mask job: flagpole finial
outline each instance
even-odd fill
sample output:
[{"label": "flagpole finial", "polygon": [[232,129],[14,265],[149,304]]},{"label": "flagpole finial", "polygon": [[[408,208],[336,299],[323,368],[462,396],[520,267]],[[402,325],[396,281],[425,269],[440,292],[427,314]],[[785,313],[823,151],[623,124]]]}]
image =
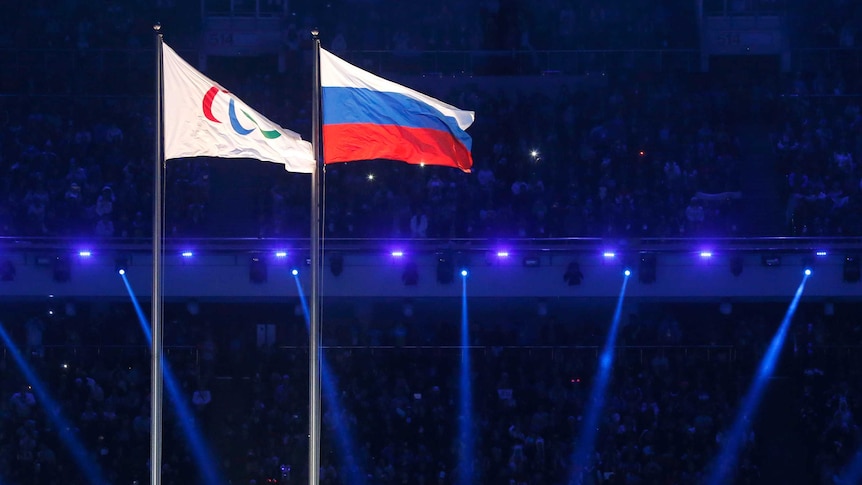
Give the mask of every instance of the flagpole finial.
[{"label": "flagpole finial", "polygon": [[311,30],[312,39],[317,40],[319,35],[319,30],[315,28]]},{"label": "flagpole finial", "polygon": [[161,29],[161,24],[158,22],[153,25],[153,30],[158,33]]}]

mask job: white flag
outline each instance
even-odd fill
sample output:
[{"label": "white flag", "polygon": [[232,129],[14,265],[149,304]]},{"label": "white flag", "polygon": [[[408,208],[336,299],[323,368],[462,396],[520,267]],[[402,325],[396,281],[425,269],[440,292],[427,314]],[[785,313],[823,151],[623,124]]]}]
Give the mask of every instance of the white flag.
[{"label": "white flag", "polygon": [[166,159],[202,156],[230,158],[247,158],[283,164],[289,172],[310,173],[314,170],[315,162],[311,145],[294,132],[282,128],[261,115],[225,89],[192,67],[167,45],[163,44],[164,116],[164,150]]}]

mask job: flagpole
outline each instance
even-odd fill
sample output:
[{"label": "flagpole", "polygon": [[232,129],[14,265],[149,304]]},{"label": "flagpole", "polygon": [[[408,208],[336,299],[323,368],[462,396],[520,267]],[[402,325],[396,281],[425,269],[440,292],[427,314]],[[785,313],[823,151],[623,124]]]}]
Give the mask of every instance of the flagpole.
[{"label": "flagpole", "polygon": [[309,476],[309,485],[319,485],[320,454],[321,402],[320,373],[320,324],[321,252],[321,230],[320,226],[323,161],[321,154],[320,132],[321,128],[320,48],[319,32],[315,29],[311,32],[313,40],[313,54],[312,145],[316,164],[311,176],[311,232],[310,236],[311,266],[311,309],[309,329]]},{"label": "flagpole", "polygon": [[162,321],[162,279],[161,270],[163,226],[162,219],[163,208],[162,193],[162,172],[164,163],[162,141],[163,132],[162,123],[163,99],[163,36],[160,24],[155,24],[153,28],[156,33],[156,127],[154,166],[153,205],[153,251],[152,308],[151,313],[152,335],[151,368],[151,410],[150,457],[150,485],[161,485],[162,451],[162,396],[163,384],[162,361],[163,340]]}]

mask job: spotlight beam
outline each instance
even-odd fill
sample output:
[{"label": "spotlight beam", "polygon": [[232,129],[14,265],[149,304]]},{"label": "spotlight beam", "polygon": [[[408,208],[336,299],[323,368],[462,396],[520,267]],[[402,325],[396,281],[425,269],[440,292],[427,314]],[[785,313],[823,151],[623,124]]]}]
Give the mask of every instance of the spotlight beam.
[{"label": "spotlight beam", "polygon": [[[351,451],[356,449],[354,442],[350,434],[349,423],[343,422],[341,418],[345,415],[337,391],[338,387],[337,380],[329,368],[325,359],[320,355],[320,366],[322,390],[327,402],[334,410],[333,414],[338,421],[336,431],[336,439],[342,466],[349,471],[347,481],[351,485],[366,485],[365,472],[360,470],[356,461],[356,455]],[[297,273],[293,273],[307,329],[310,327],[310,317],[309,306]]]},{"label": "spotlight beam", "polygon": [[570,483],[575,483],[581,471],[588,466],[594,450],[599,418],[603,410],[603,404],[607,388],[610,381],[613,362],[613,354],[622,313],[622,306],[631,272],[627,271],[624,275],[624,279],[617,302],[609,332],[600,357],[598,370],[596,374],[587,405],[586,412],[572,458],[571,478]]},{"label": "spotlight beam", "polygon": [[851,464],[845,470],[840,477],[835,483],[840,484],[854,484],[862,481],[862,450],[857,450],[857,451]]},{"label": "spotlight beam", "polygon": [[73,430],[76,429],[61,415],[62,406],[58,405],[51,396],[32,368],[28,364],[26,360],[7,332],[4,325],[0,321],[0,337],[4,341],[9,354],[11,354],[14,360],[26,379],[31,384],[31,388],[38,397],[38,403],[57,430],[59,437],[87,479],[89,483],[97,485],[106,484],[99,467]]},{"label": "spotlight beam", "polygon": [[124,271],[119,273],[127,290],[139,320],[140,325],[148,344],[152,344],[152,334],[148,320],[133,291]]},{"label": "spotlight beam", "polygon": [[806,272],[791,302],[781,323],[760,363],[757,373],[740,407],[731,429],[725,434],[726,438],[717,458],[714,460],[708,481],[708,485],[718,485],[732,481],[736,462],[746,434],[764,394],[768,379],[772,375],[792,319],[804,290],[805,285],[810,276],[810,272]]},{"label": "spotlight beam", "polygon": [[[208,483],[221,483],[222,481],[218,474],[212,454],[198,428],[194,416],[189,407],[168,362],[162,356],[163,382],[171,399],[175,404],[178,420],[188,441],[195,458],[197,468]],[[142,309],[125,273],[120,273],[139,320],[139,323],[148,343],[152,346],[152,333],[149,321]]]},{"label": "spotlight beam", "polygon": [[467,271],[462,269],[461,340],[461,361],[460,384],[459,415],[458,419],[459,437],[458,447],[459,453],[459,474],[456,481],[460,485],[470,485],[478,481],[475,476],[474,460],[475,438],[473,430],[472,397],[471,367],[469,337],[469,324],[467,298]]}]

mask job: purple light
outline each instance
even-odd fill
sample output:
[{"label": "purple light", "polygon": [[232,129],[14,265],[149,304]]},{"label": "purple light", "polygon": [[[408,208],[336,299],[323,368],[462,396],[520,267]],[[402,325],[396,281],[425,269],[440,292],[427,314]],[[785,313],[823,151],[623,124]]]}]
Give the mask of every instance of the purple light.
[{"label": "purple light", "polygon": [[816,256],[820,257],[824,257],[828,255],[827,251],[821,250],[815,252]]},{"label": "purple light", "polygon": [[185,258],[189,258],[193,256],[193,252],[191,251],[184,251],[180,254]]},{"label": "purple light", "polygon": [[275,256],[278,258],[284,258],[287,256],[287,252],[285,251],[276,251]]},{"label": "purple light", "polygon": [[90,257],[91,255],[91,251],[87,250],[82,250],[78,253],[80,257]]},{"label": "purple light", "polygon": [[509,257],[509,252],[504,250],[500,251],[499,251],[496,253],[497,257],[501,258],[505,258]]},{"label": "purple light", "polygon": [[701,258],[703,258],[707,259],[712,257],[713,255],[714,254],[710,251],[701,251],[700,254]]},{"label": "purple light", "polygon": [[603,257],[608,259],[612,259],[615,258],[616,254],[614,252],[610,251],[606,251],[603,253]]},{"label": "purple light", "polygon": [[399,258],[404,256],[404,255],[403,251],[399,250],[395,250],[391,252],[391,256],[394,257]]}]

